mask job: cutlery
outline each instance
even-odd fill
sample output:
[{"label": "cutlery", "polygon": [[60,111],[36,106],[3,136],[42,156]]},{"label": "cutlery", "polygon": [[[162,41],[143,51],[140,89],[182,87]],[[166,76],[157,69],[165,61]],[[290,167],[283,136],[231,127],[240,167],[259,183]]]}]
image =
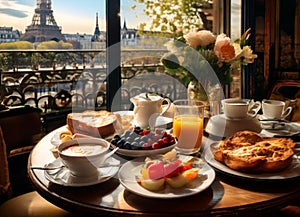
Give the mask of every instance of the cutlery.
[{"label": "cutlery", "polygon": [[105,160],[113,155],[119,148],[120,147],[116,147],[116,148],[107,154],[105,156]]}]

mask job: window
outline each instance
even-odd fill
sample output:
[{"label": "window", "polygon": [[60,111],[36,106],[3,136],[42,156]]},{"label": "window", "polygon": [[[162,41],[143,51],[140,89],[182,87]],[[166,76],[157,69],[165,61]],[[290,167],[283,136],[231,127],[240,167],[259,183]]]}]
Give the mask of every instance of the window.
[{"label": "window", "polygon": [[[48,0],[46,6],[53,10],[45,21],[57,24],[56,31],[61,31],[64,37],[68,42],[72,42],[73,48],[76,50],[84,49],[86,53],[84,58],[77,56],[68,62],[64,66],[62,62],[52,64],[52,60],[58,61],[49,55],[52,59],[36,65],[35,61],[42,60],[38,58],[30,61],[31,53],[27,59],[30,63],[35,63],[30,67],[37,69],[44,64],[54,69],[72,66],[75,68],[80,64],[87,68],[101,64],[107,67],[107,103],[109,107],[116,102],[116,109],[120,109],[124,97],[126,93],[120,91],[120,87],[124,86],[125,82],[133,75],[141,75],[145,70],[150,70],[149,74],[156,75],[150,79],[173,85],[173,91],[171,86],[159,84],[146,84],[142,87],[148,88],[153,91],[163,91],[164,95],[172,91],[172,95],[168,96],[173,99],[183,96],[186,92],[182,86],[179,79],[175,80],[169,75],[163,73],[164,67],[161,65],[160,58],[168,51],[164,44],[169,41],[171,35],[162,35],[158,28],[154,28],[152,32],[149,29],[152,18],[143,14],[143,10],[146,9],[146,5],[136,0],[87,0],[83,3],[80,1],[70,5],[69,0],[51,1]],[[188,5],[187,10],[197,16],[192,15],[185,17],[173,17],[174,21],[173,28],[179,26],[177,19],[189,20],[191,24],[185,27],[191,27],[193,23],[197,23],[200,17],[203,28],[211,30],[215,35],[224,32],[236,39],[241,31],[240,13],[241,0],[227,0],[223,1],[211,0],[198,0],[196,5]],[[23,28],[32,24],[36,24],[44,20],[34,15],[40,10],[35,10],[42,1],[38,0],[23,5],[26,10],[31,12],[26,16],[20,12],[19,16],[24,16],[25,23]],[[4,29],[0,28],[2,35],[1,42],[8,42],[7,36],[17,42],[20,38],[18,31],[25,33],[25,29],[20,29],[18,18],[9,19],[8,26],[14,27],[9,31],[15,33],[12,35],[7,32],[3,33]],[[27,36],[29,40],[60,40],[60,36],[47,38],[49,34],[36,36],[36,35]],[[6,5],[3,9],[16,8],[12,3]],[[139,80],[136,80],[134,85],[130,85],[130,87],[140,87]],[[18,61],[13,62],[16,58],[12,58],[12,62],[9,67],[14,67]],[[233,89],[239,88],[240,84],[234,83]],[[82,10],[79,4],[83,4],[82,8],[89,8],[93,10]],[[4,13],[0,13],[0,20],[8,20],[3,18]],[[81,28],[89,26],[89,30],[85,32]],[[66,13],[65,8],[69,8],[70,14]],[[26,65],[24,57],[22,68]],[[164,4],[172,0],[159,2]],[[130,96],[127,96],[127,103],[128,105]],[[92,21],[85,18],[92,17]],[[73,25],[66,25],[70,21]],[[179,5],[173,5],[175,9]],[[59,54],[59,58],[65,55]],[[163,80],[158,76],[164,76]],[[75,14],[80,14],[80,16],[75,16]],[[140,76],[136,77],[143,80]],[[18,65],[17,68],[12,70],[18,70]]]}]

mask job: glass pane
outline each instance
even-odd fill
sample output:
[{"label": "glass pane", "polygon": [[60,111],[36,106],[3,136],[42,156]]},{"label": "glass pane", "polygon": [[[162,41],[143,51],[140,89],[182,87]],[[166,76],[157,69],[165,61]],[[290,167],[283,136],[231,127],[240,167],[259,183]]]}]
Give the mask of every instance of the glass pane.
[{"label": "glass pane", "polygon": [[231,0],[231,18],[230,16],[231,22],[231,38],[235,39],[240,38],[241,34],[241,1],[243,0]]},{"label": "glass pane", "polygon": [[121,0],[121,48],[122,80],[122,86],[120,91],[122,91],[122,108],[125,110],[132,109],[131,98],[141,93],[147,92],[156,93],[171,98],[172,100],[177,97],[182,93],[186,94],[186,90],[179,80],[166,73],[164,68],[161,64],[160,60],[167,51],[165,44],[170,40],[171,34],[162,32],[158,27],[151,29],[152,19],[144,13],[147,8],[147,4],[132,0]]},{"label": "glass pane", "polygon": [[[231,0],[231,18],[230,16],[231,21],[230,23],[231,39],[233,40],[237,39],[241,37],[241,0]],[[231,83],[230,96],[231,97],[241,97],[242,94],[241,89],[241,70],[237,70],[233,71],[233,82]]]},{"label": "glass pane", "polygon": [[105,0],[89,0],[81,1],[59,0],[33,0],[29,1],[0,1],[0,60],[1,84],[8,89],[7,93],[1,89],[0,102],[3,95],[7,94],[7,104],[14,105],[29,104],[40,108],[44,113],[71,109],[70,96],[74,96],[73,105],[80,105],[82,109],[93,108],[102,106],[105,98],[99,90],[101,85],[106,78],[106,72],[105,68],[106,62],[105,45],[106,33]]},{"label": "glass pane", "polygon": [[[187,34],[191,29],[205,29],[216,32],[219,32],[220,20],[219,11],[213,7],[219,8],[218,1],[210,1],[206,0],[200,1],[185,1],[187,0],[177,1],[173,0],[167,1],[141,1],[123,0],[121,3],[121,42],[122,52],[121,57],[123,77],[122,94],[124,102],[124,108],[129,108],[130,104],[130,98],[142,92],[154,92],[168,97],[172,100],[187,97],[187,88],[186,75],[179,75],[175,71],[171,72],[164,67],[161,63],[161,58],[173,48],[166,46],[166,43],[183,34]],[[185,14],[181,11],[184,7]]]}]

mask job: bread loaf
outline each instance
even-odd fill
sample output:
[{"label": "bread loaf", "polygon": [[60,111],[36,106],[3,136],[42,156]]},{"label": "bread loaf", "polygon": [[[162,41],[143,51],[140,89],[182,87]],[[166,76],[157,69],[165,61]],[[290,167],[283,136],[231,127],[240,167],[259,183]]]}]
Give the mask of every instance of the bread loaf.
[{"label": "bread loaf", "polygon": [[73,134],[78,133],[79,133],[95,137],[99,137],[104,138],[111,135],[115,132],[115,127],[114,125],[116,124],[117,118],[114,114],[108,111],[104,110],[98,111],[88,110],[81,113],[72,113],[68,114],[67,119],[67,125],[69,129]]}]

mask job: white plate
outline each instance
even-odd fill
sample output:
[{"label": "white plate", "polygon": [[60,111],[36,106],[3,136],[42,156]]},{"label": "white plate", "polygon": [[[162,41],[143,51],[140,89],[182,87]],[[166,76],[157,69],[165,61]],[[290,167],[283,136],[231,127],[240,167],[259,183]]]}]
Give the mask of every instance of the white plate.
[{"label": "white plate", "polygon": [[[199,182],[193,183],[196,184],[192,187],[187,186],[182,188],[176,189],[172,188],[167,185],[163,190],[156,192],[147,190],[140,185],[136,180],[136,176],[140,175],[141,169],[145,163],[145,158],[137,158],[124,164],[120,169],[118,175],[119,173],[119,179],[122,185],[128,190],[138,195],[151,198],[169,199],[176,198],[184,197],[196,194],[203,191],[209,187],[213,182],[215,178],[215,173],[213,169],[207,164],[203,162],[199,165],[200,169],[200,177]],[[179,155],[179,156],[184,162],[188,160],[182,158],[193,158],[189,156]]]},{"label": "white plate", "polygon": [[[44,173],[46,178],[50,181],[57,184],[65,186],[72,186],[76,187],[87,186],[96,184],[104,182],[110,179],[111,178],[118,172],[119,168],[118,166],[114,166],[112,167],[99,168],[98,170],[98,174],[96,176],[82,177],[78,177],[71,174],[69,170],[65,167],[55,170],[45,170]],[[62,165],[60,158],[57,158],[52,162],[44,166],[47,167],[54,167]],[[104,162],[114,164],[118,164],[121,162],[112,157],[108,159]]]},{"label": "white plate", "polygon": [[[205,149],[204,156],[205,160],[213,167],[227,174],[249,179],[256,180],[284,180],[292,178],[296,178],[300,177],[300,158],[295,155],[294,154],[293,160],[290,166],[284,170],[280,172],[272,173],[267,173],[251,174],[237,171],[232,169],[228,167],[224,164],[216,160],[215,159],[211,151],[211,150],[210,146]],[[215,145],[215,143],[214,143],[210,145]]]}]

